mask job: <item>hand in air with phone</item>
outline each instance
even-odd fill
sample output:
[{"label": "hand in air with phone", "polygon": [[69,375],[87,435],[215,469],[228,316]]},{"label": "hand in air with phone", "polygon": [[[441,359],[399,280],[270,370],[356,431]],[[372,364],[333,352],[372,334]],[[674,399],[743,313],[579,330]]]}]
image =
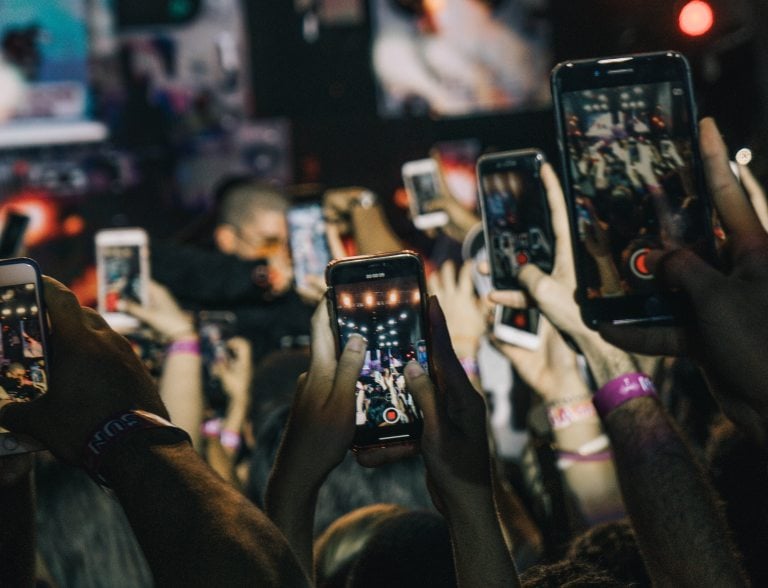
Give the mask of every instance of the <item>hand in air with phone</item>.
[{"label": "hand in air with phone", "polygon": [[671,250],[650,259],[659,278],[666,286],[680,290],[686,295],[691,315],[687,324],[681,327],[639,327],[600,325],[600,332],[606,340],[625,349],[643,353],[672,355],[691,354],[703,368],[710,384],[725,413],[759,441],[765,442],[768,437],[764,416],[768,410],[768,393],[765,388],[768,377],[768,368],[763,351],[768,341],[768,258],[768,235],[729,167],[726,147],[713,120],[705,117],[700,124],[700,144],[707,183],[727,236],[726,265],[722,271],[714,268],[688,249]]},{"label": "hand in air with phone", "polygon": [[169,290],[154,280],[150,280],[148,284],[148,303],[144,305],[128,299],[121,300],[118,305],[118,310],[137,318],[155,330],[163,337],[171,341],[187,337],[195,336],[194,324],[192,316],[181,309]]}]

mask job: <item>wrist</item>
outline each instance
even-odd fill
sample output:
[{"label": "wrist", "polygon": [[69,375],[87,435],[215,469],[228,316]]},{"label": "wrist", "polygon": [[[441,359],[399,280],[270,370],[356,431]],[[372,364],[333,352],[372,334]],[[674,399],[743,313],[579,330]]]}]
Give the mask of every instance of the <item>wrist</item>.
[{"label": "wrist", "polygon": [[633,399],[649,397],[656,399],[657,395],[653,383],[647,375],[635,372],[624,374],[605,383],[596,393],[594,397],[595,408],[603,421],[614,411]]},{"label": "wrist", "polygon": [[111,462],[114,456],[122,454],[120,449],[141,447],[143,443],[149,442],[172,445],[186,443],[191,447],[191,440],[187,433],[160,416],[141,410],[126,410],[114,415],[100,424],[91,434],[83,449],[82,463],[87,472],[101,485],[108,485],[108,480],[104,473],[107,464]]}]

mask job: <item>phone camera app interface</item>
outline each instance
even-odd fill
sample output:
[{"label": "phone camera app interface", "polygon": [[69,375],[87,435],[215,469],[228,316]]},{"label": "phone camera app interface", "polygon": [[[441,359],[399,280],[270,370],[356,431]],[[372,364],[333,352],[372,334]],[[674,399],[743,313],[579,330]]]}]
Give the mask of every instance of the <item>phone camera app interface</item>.
[{"label": "phone camera app interface", "polygon": [[553,264],[553,244],[547,229],[547,212],[541,208],[546,205],[543,193],[539,185],[540,179],[534,175],[533,170],[499,169],[483,175],[481,182],[483,190],[492,256],[491,261],[496,278],[505,281],[515,278],[521,267],[529,263],[535,264],[543,271],[551,273]]},{"label": "phone camera app interface", "polygon": [[105,311],[112,313],[119,311],[119,301],[129,300],[137,303],[141,303],[140,284],[141,277],[140,266],[140,248],[135,246],[110,246],[103,249],[105,283],[104,300]]},{"label": "phone camera app interface", "polygon": [[20,401],[32,401],[47,391],[47,380],[42,338],[40,317],[34,283],[0,287],[0,399]]},{"label": "phone camera app interface", "polygon": [[687,246],[702,247],[707,233],[704,223],[703,202],[698,196],[694,177],[688,101],[681,86],[670,82],[663,82],[564,93],[563,98],[570,175],[576,211],[579,256],[585,269],[586,297],[593,298],[656,293],[659,287],[645,264],[647,253],[653,249]]},{"label": "phone camera app interface", "polygon": [[342,348],[352,334],[360,334],[367,342],[365,362],[356,385],[356,425],[371,428],[412,423],[421,418],[421,414],[405,384],[403,369],[409,361],[416,360],[427,370],[427,347],[423,332],[420,292],[416,277],[400,277],[391,279],[373,280],[365,283],[336,286],[336,298],[338,325]]}]

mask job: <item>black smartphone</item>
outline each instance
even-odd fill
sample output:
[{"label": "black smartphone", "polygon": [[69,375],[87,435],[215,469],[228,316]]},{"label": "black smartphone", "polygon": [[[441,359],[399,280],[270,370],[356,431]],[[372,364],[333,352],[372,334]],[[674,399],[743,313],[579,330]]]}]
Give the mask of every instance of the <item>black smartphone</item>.
[{"label": "black smartphone", "polygon": [[554,68],[551,78],[559,140],[577,278],[577,296],[585,323],[594,329],[599,322],[653,324],[675,324],[682,320],[684,306],[680,294],[663,289],[645,263],[650,250],[686,246],[711,263],[716,263],[711,209],[700,162],[697,119],[689,63],[679,52],[666,52],[560,63]]},{"label": "black smartphone", "polygon": [[326,236],[326,229],[321,202],[311,202],[293,206],[288,210],[287,217],[290,245],[293,264],[295,282],[297,287],[307,287],[309,277],[314,276],[322,278],[326,266],[332,257]]},{"label": "black smartphone", "polygon": [[488,245],[492,279],[495,288],[504,290],[521,288],[516,278],[518,271],[524,264],[533,263],[546,273],[551,273],[554,263],[554,240],[546,194],[541,178],[541,167],[545,160],[543,153],[536,148],[483,155],[477,162],[477,174],[486,244]]},{"label": "black smartphone", "polygon": [[[0,398],[20,402],[33,401],[48,391],[48,360],[47,327],[41,276],[38,266],[33,260],[25,258],[0,260]],[[31,439],[14,435],[0,428],[0,455],[29,452],[42,449],[42,445]]]},{"label": "black smartphone", "polygon": [[423,424],[422,415],[406,385],[403,371],[409,361],[416,360],[428,371],[430,351],[426,308],[427,300],[423,263],[418,255],[408,250],[399,253],[347,258],[333,261],[327,266],[326,277],[333,328],[337,335],[338,349],[342,350],[351,334],[360,334],[367,342],[365,362],[356,385],[356,430],[352,448],[361,448],[408,442],[420,438]]},{"label": "black smartphone", "polygon": [[199,311],[198,316],[198,330],[200,346],[204,397],[208,406],[217,416],[225,416],[228,403],[228,396],[216,371],[216,366],[225,364],[232,358],[228,345],[229,340],[237,335],[237,323],[235,314],[230,311]]},{"label": "black smartphone", "polygon": [[8,211],[6,220],[0,235],[0,258],[3,259],[15,257],[19,255],[24,243],[24,237],[30,220],[29,216],[12,211]]}]

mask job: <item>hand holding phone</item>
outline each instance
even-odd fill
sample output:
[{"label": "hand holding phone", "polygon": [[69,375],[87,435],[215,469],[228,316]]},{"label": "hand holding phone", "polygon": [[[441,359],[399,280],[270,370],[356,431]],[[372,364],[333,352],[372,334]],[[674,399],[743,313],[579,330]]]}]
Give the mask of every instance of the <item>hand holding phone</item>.
[{"label": "hand holding phone", "polygon": [[[682,320],[684,305],[681,295],[663,286],[652,273],[647,262],[649,251],[686,247],[714,265],[715,251],[711,211],[701,167],[690,67],[681,53],[664,52],[561,63],[551,73],[566,193],[572,221],[571,235],[577,274],[577,295],[585,323],[593,329],[602,321],[617,324],[640,323],[675,323]],[[602,166],[597,174],[587,163],[590,159]]]},{"label": "hand holding phone", "polygon": [[[42,279],[36,263],[32,259],[19,258],[0,261],[0,359],[0,400],[22,403],[33,401],[47,393],[49,363],[47,326],[45,308],[42,292]],[[39,443],[32,439],[10,433],[4,429],[0,429],[0,455],[20,453],[42,449]]]},{"label": "hand holding phone", "polygon": [[445,226],[450,220],[447,211],[435,208],[435,204],[443,197],[441,190],[441,182],[436,160],[430,158],[407,162],[402,166],[402,176],[408,197],[414,225],[421,230]]},{"label": "hand holding phone", "polygon": [[139,320],[120,310],[120,303],[127,300],[139,304],[146,304],[148,299],[149,275],[148,237],[145,231],[139,228],[128,228],[124,229],[110,229],[99,231],[95,236],[96,252],[98,303],[98,311],[112,327],[119,331],[133,330],[139,326]]},{"label": "hand holding phone", "polygon": [[332,320],[337,335],[338,349],[343,350],[353,335],[364,337],[366,347],[365,362],[356,382],[356,429],[353,445],[357,450],[391,444],[414,442],[420,437],[422,425],[421,413],[405,383],[403,371],[408,362],[416,360],[428,370],[430,342],[426,314],[426,289],[422,262],[414,252],[397,253],[347,258],[331,262],[326,271]]},{"label": "hand holding phone", "polygon": [[553,271],[554,241],[544,189],[540,179],[541,167],[545,161],[542,153],[534,149],[528,149],[484,155],[477,163],[477,172],[485,239],[488,249],[494,287],[505,290],[520,288],[516,276],[521,267],[532,262],[547,273]]}]

